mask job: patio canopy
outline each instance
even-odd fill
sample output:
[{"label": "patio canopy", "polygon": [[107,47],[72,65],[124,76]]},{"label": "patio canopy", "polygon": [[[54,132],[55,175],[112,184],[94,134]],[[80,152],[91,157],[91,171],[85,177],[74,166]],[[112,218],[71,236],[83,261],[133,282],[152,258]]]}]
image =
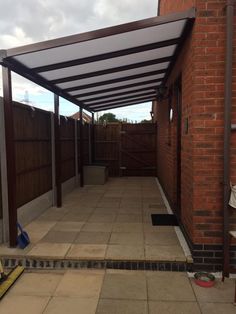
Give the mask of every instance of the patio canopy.
[{"label": "patio canopy", "polygon": [[157,89],[160,85],[164,85],[170,73],[185,39],[191,28],[195,15],[195,8],[185,12],[150,18],[126,24],[61,38],[1,51],[0,62],[15,72],[40,85],[60,96],[85,109],[93,112],[152,101],[156,98]]}]

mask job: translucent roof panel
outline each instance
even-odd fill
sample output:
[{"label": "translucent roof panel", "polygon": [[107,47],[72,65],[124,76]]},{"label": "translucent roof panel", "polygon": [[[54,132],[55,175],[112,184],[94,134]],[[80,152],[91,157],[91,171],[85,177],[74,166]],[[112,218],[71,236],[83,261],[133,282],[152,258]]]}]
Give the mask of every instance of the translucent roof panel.
[{"label": "translucent roof panel", "polygon": [[187,11],[169,15],[155,17],[80,34],[70,36],[10,49],[3,52],[3,57],[0,56],[0,63],[19,74],[77,105],[92,111],[97,111],[101,109],[129,105],[135,102],[148,101],[155,99],[158,86],[165,85],[178,56],[185,39],[190,32],[195,18],[195,9],[193,8]]}]

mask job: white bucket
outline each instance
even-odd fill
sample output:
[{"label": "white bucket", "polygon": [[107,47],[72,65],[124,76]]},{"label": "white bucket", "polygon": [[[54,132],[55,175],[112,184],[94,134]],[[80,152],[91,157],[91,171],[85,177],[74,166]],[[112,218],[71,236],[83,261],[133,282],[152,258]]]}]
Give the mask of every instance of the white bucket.
[{"label": "white bucket", "polygon": [[232,186],[231,187],[231,193],[230,197],[229,204],[231,207],[236,208],[236,185]]}]

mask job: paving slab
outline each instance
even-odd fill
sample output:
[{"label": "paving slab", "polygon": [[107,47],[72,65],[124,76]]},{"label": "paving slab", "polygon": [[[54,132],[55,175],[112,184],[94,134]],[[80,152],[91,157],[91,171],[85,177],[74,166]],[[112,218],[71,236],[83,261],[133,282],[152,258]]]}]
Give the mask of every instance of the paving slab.
[{"label": "paving slab", "polygon": [[152,233],[154,232],[146,233],[144,234],[145,238],[145,244],[150,245],[158,245],[163,246],[161,245],[168,246],[177,246],[179,245],[179,241],[173,229],[173,232],[160,232]]},{"label": "paving slab", "polygon": [[97,299],[88,299],[78,298],[58,297],[53,297],[46,308],[46,310],[42,313],[47,314],[95,314],[98,301]]},{"label": "paving slab", "polygon": [[51,230],[39,241],[41,242],[58,243],[73,243],[78,233],[79,232],[71,231],[70,231],[52,230]]},{"label": "paving slab", "polygon": [[154,245],[145,245],[145,256],[146,260],[163,261],[186,261],[186,258],[182,249],[179,245],[174,246]]},{"label": "paving slab", "polygon": [[74,242],[76,244],[107,244],[109,241],[111,234],[110,232],[87,232],[81,231],[78,235]]},{"label": "paving slab", "polygon": [[64,258],[64,257],[68,251],[71,245],[72,244],[66,243],[48,243],[44,242],[46,243],[39,243],[34,246],[26,255],[29,256],[34,257],[32,256],[38,257],[42,257],[49,258],[53,257],[54,258]]},{"label": "paving slab", "polygon": [[123,261],[130,260],[136,261],[139,260],[144,260],[144,247],[141,245],[122,245],[118,244],[112,245],[114,244],[109,244],[107,248],[106,257],[106,259],[117,260],[125,260]]},{"label": "paving slab", "polygon": [[215,302],[217,303],[200,303],[200,307],[202,312],[202,314],[235,314],[236,312],[236,305],[235,305],[231,303],[221,303]]},{"label": "paving slab", "polygon": [[142,233],[122,233],[116,232],[118,233],[113,232],[110,239],[109,244],[114,244],[131,245],[135,245],[133,246],[139,245],[143,245],[144,241],[144,238]]},{"label": "paving slab", "polygon": [[96,223],[88,222],[90,223],[86,223],[82,228],[82,231],[101,232],[111,232],[112,230],[113,225],[110,223]]},{"label": "paving slab", "polygon": [[178,301],[178,302],[151,301],[149,303],[149,314],[201,314],[201,312],[197,303],[198,302],[182,302]]},{"label": "paving slab", "polygon": [[12,295],[33,296],[52,296],[55,291],[57,287],[63,276],[63,274],[56,273],[52,272],[49,272],[45,273],[23,273],[19,279],[15,283],[13,287],[9,290],[8,295]]},{"label": "paving slab", "polygon": [[136,232],[142,233],[143,231],[143,227],[142,223],[118,223],[118,222],[113,224],[113,228],[112,231],[115,232],[119,232],[124,233],[129,232],[127,233],[132,232],[138,233]]},{"label": "paving slab", "polygon": [[42,314],[44,310],[50,299],[50,297],[34,296],[20,296],[16,295],[8,296],[8,295],[4,297],[4,298],[0,303],[0,314],[27,314],[25,313],[34,314]]},{"label": "paving slab", "polygon": [[100,299],[97,309],[96,314],[147,314],[148,312],[147,307],[148,309],[147,302],[148,301],[134,300],[118,300]]},{"label": "paving slab", "polygon": [[147,300],[147,294],[146,279],[145,274],[126,273],[124,274],[109,274],[108,272],[105,276],[102,288],[101,295],[101,299],[117,299],[140,300]]},{"label": "paving slab", "polygon": [[94,272],[72,271],[68,271],[70,272],[66,272],[59,284],[53,296],[68,297],[92,298],[98,299],[102,286],[104,273]]},{"label": "paving slab", "polygon": [[168,301],[195,301],[196,299],[189,279],[185,273],[169,272],[156,272],[147,274],[148,296],[149,300]]},{"label": "paving slab", "polygon": [[105,257],[106,252],[107,248],[107,245],[101,244],[73,244],[68,252],[66,256],[67,259],[102,259],[102,261]]},{"label": "paving slab", "polygon": [[88,220],[88,222],[101,223],[110,223],[114,222],[116,218],[116,214],[109,214],[95,213],[97,214],[92,214]]},{"label": "paving slab", "polygon": [[215,286],[208,289],[199,286],[195,284],[193,278],[191,281],[194,291],[199,302],[228,302],[232,302],[233,299],[234,301],[234,280],[229,279],[225,277],[225,281],[223,282],[219,279],[216,280],[216,282]]}]

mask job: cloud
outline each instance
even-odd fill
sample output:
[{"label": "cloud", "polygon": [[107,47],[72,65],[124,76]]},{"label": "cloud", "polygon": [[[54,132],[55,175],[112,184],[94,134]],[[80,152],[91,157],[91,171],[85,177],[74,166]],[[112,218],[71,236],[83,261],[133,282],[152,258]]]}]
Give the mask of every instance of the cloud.
[{"label": "cloud", "polygon": [[[0,6],[3,10],[0,10],[0,49],[5,49],[45,40],[93,30],[105,27],[137,20],[157,15],[156,14],[157,8],[157,0],[85,0],[69,0],[65,1],[61,0],[10,0],[6,1],[0,0]],[[30,82],[16,76],[14,76],[14,97],[21,97],[27,89],[30,95],[34,95],[40,93],[49,93],[40,87],[37,87]],[[0,74],[0,96],[2,93],[2,83]]]}]

